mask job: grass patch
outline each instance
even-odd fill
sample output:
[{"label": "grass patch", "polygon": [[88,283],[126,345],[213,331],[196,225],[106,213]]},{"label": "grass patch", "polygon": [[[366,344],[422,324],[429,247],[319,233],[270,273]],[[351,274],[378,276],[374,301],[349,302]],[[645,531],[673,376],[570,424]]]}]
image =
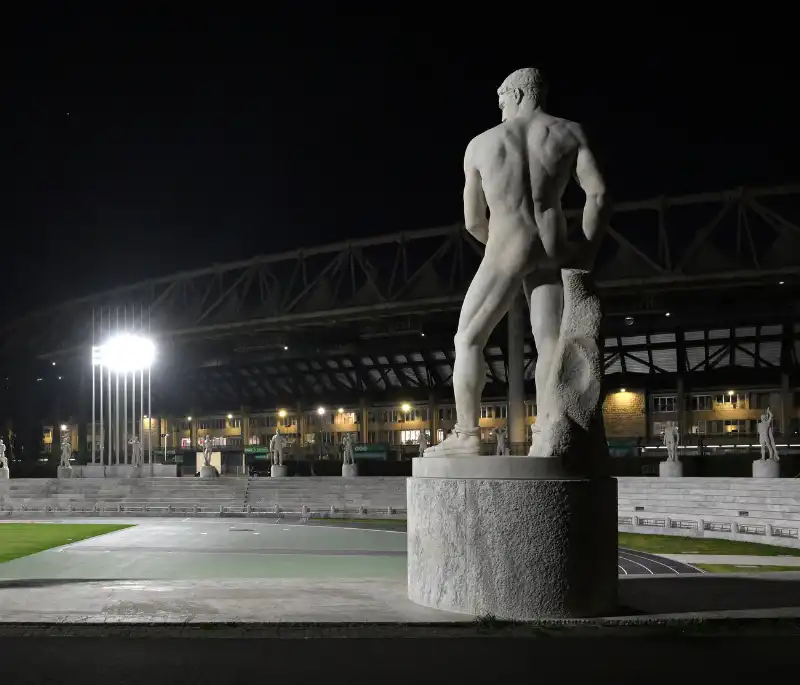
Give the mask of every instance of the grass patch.
[{"label": "grass patch", "polygon": [[722,564],[695,564],[696,567],[709,573],[751,573],[774,572],[780,572],[791,571],[796,572],[800,571],[800,567],[796,566],[761,565],[753,566]]},{"label": "grass patch", "polygon": [[133,527],[129,524],[59,524],[37,523],[5,523],[0,525],[0,563],[39,552],[44,550],[126,528]]},{"label": "grass patch", "polygon": [[747,542],[708,538],[691,538],[676,536],[636,534],[630,533],[618,533],[618,543],[620,547],[657,554],[714,554],[766,556],[800,556],[800,549]]}]

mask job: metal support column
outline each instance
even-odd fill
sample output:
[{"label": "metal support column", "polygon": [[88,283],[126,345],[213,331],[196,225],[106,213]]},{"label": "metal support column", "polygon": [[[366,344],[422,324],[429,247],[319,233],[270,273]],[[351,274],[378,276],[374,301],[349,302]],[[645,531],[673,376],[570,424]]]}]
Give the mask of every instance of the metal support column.
[{"label": "metal support column", "polygon": [[526,422],[524,386],[524,318],[525,310],[521,297],[517,296],[508,311],[508,402],[507,421],[509,446],[512,454],[524,455],[528,436]]}]

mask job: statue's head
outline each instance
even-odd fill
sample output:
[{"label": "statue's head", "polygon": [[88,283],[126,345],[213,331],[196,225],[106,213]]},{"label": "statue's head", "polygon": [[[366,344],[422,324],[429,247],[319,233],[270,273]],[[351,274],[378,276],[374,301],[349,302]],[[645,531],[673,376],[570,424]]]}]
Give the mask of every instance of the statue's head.
[{"label": "statue's head", "polygon": [[503,121],[516,117],[524,106],[529,111],[543,106],[547,89],[544,76],[541,71],[535,68],[523,68],[514,72],[505,79],[497,91]]}]

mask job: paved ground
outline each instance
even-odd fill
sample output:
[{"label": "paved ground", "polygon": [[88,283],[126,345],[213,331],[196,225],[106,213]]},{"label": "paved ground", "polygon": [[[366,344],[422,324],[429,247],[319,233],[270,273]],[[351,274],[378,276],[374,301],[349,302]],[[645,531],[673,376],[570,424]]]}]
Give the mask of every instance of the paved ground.
[{"label": "paved ground", "polygon": [[[298,621],[338,622],[345,621],[390,622],[471,621],[472,617],[426,609],[410,602],[406,596],[406,539],[404,531],[322,525],[304,525],[280,519],[129,519],[137,526],[0,564],[0,616],[4,622],[135,622]],[[776,611],[800,616],[800,573],[776,574],[771,580],[743,574],[736,579],[706,575],[680,561],[629,550],[620,550],[620,602],[623,614],[672,614],[682,612],[731,612]],[[75,523],[82,519],[71,518],[64,522]]]},{"label": "paved ground", "polygon": [[662,559],[678,562],[693,564],[722,564],[748,566],[778,566],[797,567],[800,572],[800,557],[779,555],[773,556],[738,555],[720,555],[686,554],[681,555],[665,554]]}]

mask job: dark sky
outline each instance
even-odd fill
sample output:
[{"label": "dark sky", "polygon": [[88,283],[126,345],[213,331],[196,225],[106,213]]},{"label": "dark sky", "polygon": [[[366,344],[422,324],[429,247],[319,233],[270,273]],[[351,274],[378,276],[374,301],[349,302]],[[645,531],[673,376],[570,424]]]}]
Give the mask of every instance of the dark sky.
[{"label": "dark sky", "polygon": [[[759,45],[750,33],[636,33],[628,29],[587,41],[578,34],[543,41],[540,30],[520,31],[492,18],[470,29],[455,21],[428,28],[420,19],[327,17],[314,10],[313,16],[225,19],[195,15],[144,19],[126,15],[58,16],[6,27],[17,45],[6,72],[2,109],[3,200],[5,317],[35,306],[139,279],[267,252],[461,221],[462,153],[470,138],[499,121],[495,90],[506,75],[521,66],[541,66],[551,78],[550,111],[586,123],[606,163],[610,187],[618,200],[794,181],[798,154],[792,44],[773,34],[771,44]],[[521,27],[538,21],[523,14],[517,18]]]}]

